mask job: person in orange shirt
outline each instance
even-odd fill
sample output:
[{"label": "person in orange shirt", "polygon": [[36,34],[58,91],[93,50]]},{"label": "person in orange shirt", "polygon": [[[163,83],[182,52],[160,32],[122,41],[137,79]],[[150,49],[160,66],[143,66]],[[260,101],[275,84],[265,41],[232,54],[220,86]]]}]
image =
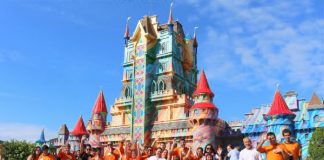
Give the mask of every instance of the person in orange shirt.
[{"label": "person in orange shirt", "polygon": [[191,160],[202,160],[204,157],[203,148],[202,147],[198,147],[196,150],[196,153],[191,155],[193,156],[190,157]]},{"label": "person in orange shirt", "polygon": [[[273,132],[269,132],[269,133],[263,135],[262,138],[261,142],[257,145],[257,151],[259,151],[261,153],[266,153],[266,159],[269,160],[286,160],[288,156],[286,152],[283,150],[283,146],[277,143],[275,134]],[[263,145],[265,141],[269,140],[270,145],[266,146],[261,146]]]},{"label": "person in orange shirt", "polygon": [[[189,150],[188,146],[187,148],[186,145],[185,139],[181,139],[180,142],[180,146],[174,149],[173,148],[172,155],[173,156],[179,156],[181,159],[181,157],[185,157],[187,154]],[[174,142],[173,145],[175,144]]]},{"label": "person in orange shirt", "polygon": [[143,152],[141,156],[141,158],[142,160],[146,160],[150,157],[153,156],[153,148],[149,146],[150,147],[146,146],[145,146],[143,150]]},{"label": "person in orange shirt", "polygon": [[57,157],[61,159],[59,160],[76,160],[75,156],[70,152],[70,144],[65,144],[67,145],[62,146],[59,150],[58,156]]},{"label": "person in orange shirt", "polygon": [[288,155],[289,158],[295,160],[299,160],[301,157],[300,147],[298,143],[296,142],[291,141],[291,136],[292,132],[288,129],[284,129],[282,132],[282,134],[285,139],[285,140],[281,145],[285,147],[283,148]]},{"label": "person in orange shirt", "polygon": [[43,152],[38,159],[39,160],[55,160],[55,157],[51,154],[48,152],[49,148],[47,145],[44,145],[43,148]]},{"label": "person in orange shirt", "polygon": [[117,160],[116,156],[118,156],[118,152],[116,153],[113,152],[115,151],[111,142],[109,142],[107,147],[105,147],[105,150],[103,159],[106,160]]}]

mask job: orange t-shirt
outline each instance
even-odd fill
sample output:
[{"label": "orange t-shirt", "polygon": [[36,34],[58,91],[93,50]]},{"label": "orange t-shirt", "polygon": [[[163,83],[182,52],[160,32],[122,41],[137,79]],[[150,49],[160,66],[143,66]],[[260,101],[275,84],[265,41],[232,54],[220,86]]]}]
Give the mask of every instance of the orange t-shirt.
[{"label": "orange t-shirt", "polygon": [[42,156],[38,156],[40,157],[36,160],[55,160],[55,157],[51,154],[46,155],[42,154],[40,155]]},{"label": "orange t-shirt", "polygon": [[136,158],[132,158],[130,157],[126,159],[128,160],[141,160],[141,156],[137,156]]},{"label": "orange t-shirt", "polygon": [[282,149],[284,148],[279,144],[275,145],[271,145],[271,144],[267,146],[262,146],[258,151],[261,153],[266,153],[266,159],[269,160],[284,160],[283,155],[280,153],[274,153],[274,150],[278,147],[280,147]]},{"label": "orange t-shirt", "polygon": [[179,147],[175,148],[172,152],[172,156],[177,156],[181,157],[181,154],[183,152],[185,152],[185,155],[182,156],[182,157],[185,156],[189,150],[189,148],[185,147],[186,148]]},{"label": "orange t-shirt", "polygon": [[104,154],[106,155],[102,158],[105,160],[116,160],[116,158],[114,154]]},{"label": "orange t-shirt", "polygon": [[148,159],[149,156],[147,154],[143,153],[141,157],[142,160],[144,160]]},{"label": "orange t-shirt", "polygon": [[62,152],[59,152],[58,156],[56,156],[62,160],[76,160],[75,156],[71,153],[67,154]]},{"label": "orange t-shirt", "polygon": [[283,146],[284,151],[292,155],[294,160],[298,160],[298,159],[301,155],[299,144],[297,142],[294,142],[290,143],[284,143],[280,144]]}]

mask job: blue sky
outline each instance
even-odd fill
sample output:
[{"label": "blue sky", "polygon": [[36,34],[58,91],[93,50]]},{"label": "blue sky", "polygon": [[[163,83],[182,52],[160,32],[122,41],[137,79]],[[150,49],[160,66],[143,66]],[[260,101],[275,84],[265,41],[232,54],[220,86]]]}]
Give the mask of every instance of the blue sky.
[{"label": "blue sky", "polygon": [[[131,15],[130,28],[132,33],[138,21],[143,15],[158,15],[158,21],[162,24],[167,22],[169,5],[171,1],[167,0],[46,0],[1,0],[0,6],[0,139],[24,139],[33,141],[38,138],[41,128],[45,128],[46,138],[54,138],[61,124],[66,123],[71,131],[79,116],[83,115],[85,121],[89,119],[92,107],[101,87],[103,90],[109,110],[121,88],[123,49],[123,33],[127,17]],[[197,33],[199,46],[198,51],[198,63],[199,69],[204,69],[212,89],[215,94],[214,102],[220,110],[219,116],[226,120],[236,120],[243,119],[243,114],[260,105],[271,103],[278,82],[282,93],[291,90],[297,91],[300,98],[309,99],[314,90],[322,97],[324,96],[324,1],[318,0],[290,1],[216,0],[211,1],[189,0],[178,1],[174,2],[173,13],[173,18],[182,22],[186,34],[192,34],[195,26],[199,27]]]}]

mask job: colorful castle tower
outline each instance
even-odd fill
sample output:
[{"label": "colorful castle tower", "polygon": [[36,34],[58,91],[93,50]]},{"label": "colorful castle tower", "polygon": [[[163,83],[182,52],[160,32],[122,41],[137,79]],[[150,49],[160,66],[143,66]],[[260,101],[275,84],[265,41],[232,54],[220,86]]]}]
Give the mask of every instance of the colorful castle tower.
[{"label": "colorful castle tower", "polygon": [[160,137],[164,140],[171,139],[173,136],[186,137],[191,140],[191,126],[187,122],[189,115],[189,109],[193,102],[191,96],[194,91],[197,80],[197,66],[196,62],[197,42],[184,34],[181,23],[172,20],[172,10],[170,9],[170,17],[167,24],[159,25],[156,16],[144,16],[137,24],[133,35],[130,37],[127,23],[124,37],[126,41],[124,57],[122,86],[121,93],[119,97],[112,106],[110,112],[112,116],[112,121],[103,135],[103,141],[120,141],[124,136],[131,140],[138,140],[142,143],[146,143],[152,138]]},{"label": "colorful castle tower", "polygon": [[69,139],[69,144],[71,145],[71,149],[72,151],[76,151],[80,149],[80,144],[82,136],[86,135],[88,134],[83,121],[82,116],[80,116],[73,130],[71,131]]},{"label": "colorful castle tower", "polygon": [[[282,133],[283,130],[287,128],[293,131],[294,129],[293,119],[295,118],[295,114],[291,112],[282,96],[281,95],[279,90],[277,89],[275,93],[274,98],[269,111],[264,117],[264,118],[267,122],[267,132]],[[278,140],[283,140],[282,134],[278,134],[277,137]]]},{"label": "colorful castle tower", "polygon": [[92,111],[92,116],[91,120],[88,121],[87,128],[86,128],[89,134],[89,144],[93,147],[95,148],[100,146],[101,145],[100,141],[100,137],[101,133],[105,130],[106,123],[106,119],[107,111],[106,105],[104,97],[102,90],[100,90],[99,94],[96,101]]},{"label": "colorful castle tower", "polygon": [[195,150],[199,147],[203,147],[203,148],[208,144],[212,144],[216,148],[215,137],[220,135],[219,131],[217,134],[216,126],[218,115],[218,108],[213,104],[213,100],[214,94],[209,87],[204,71],[202,71],[197,87],[197,88],[193,95],[195,104],[191,107],[190,112],[190,122],[193,126],[193,133],[192,131],[193,139],[193,150]]}]

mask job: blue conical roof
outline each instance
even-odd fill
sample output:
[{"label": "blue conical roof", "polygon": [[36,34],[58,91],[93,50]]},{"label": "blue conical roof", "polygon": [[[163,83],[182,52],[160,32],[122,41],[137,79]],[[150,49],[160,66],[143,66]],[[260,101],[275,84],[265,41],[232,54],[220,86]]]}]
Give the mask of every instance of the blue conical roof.
[{"label": "blue conical roof", "polygon": [[46,142],[45,137],[44,130],[43,128],[40,136],[40,138],[35,142],[38,143],[45,143]]}]

